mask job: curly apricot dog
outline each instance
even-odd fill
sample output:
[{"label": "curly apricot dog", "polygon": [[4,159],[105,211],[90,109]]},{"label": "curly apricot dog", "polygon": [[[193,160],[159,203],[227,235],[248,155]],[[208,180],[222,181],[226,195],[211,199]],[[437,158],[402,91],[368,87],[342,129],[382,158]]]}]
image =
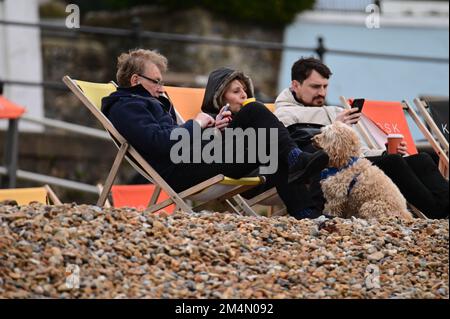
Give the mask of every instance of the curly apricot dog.
[{"label": "curly apricot dog", "polygon": [[381,170],[366,159],[360,157],[360,141],[358,136],[352,128],[341,122],[336,122],[331,125],[324,127],[321,133],[313,137],[314,144],[327,152],[330,158],[328,168],[322,172],[322,178],[321,185],[326,201],[324,212],[334,216],[346,218],[353,216],[366,219],[392,215],[409,220],[413,216],[408,212],[405,199],[395,184]]}]

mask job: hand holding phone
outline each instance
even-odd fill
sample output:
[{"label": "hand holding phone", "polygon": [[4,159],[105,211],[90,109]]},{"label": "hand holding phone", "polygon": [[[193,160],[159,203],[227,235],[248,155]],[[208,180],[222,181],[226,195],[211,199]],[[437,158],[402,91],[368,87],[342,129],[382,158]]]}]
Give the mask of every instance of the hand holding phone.
[{"label": "hand holding phone", "polygon": [[358,113],[361,113],[365,102],[365,99],[359,98],[361,99],[357,99],[353,100],[353,102],[351,106],[353,107],[351,108],[358,108]]},{"label": "hand holding phone", "polygon": [[[340,113],[336,118],[337,121],[340,121],[348,125],[353,125],[357,123],[360,119],[362,110],[364,105],[365,99],[355,99],[351,104],[351,109],[345,110]],[[357,110],[354,109],[356,108]]]},{"label": "hand holding phone", "polygon": [[230,104],[228,103],[223,107],[222,111],[219,114],[216,119],[218,121],[223,119],[223,113],[228,111],[230,107]]}]

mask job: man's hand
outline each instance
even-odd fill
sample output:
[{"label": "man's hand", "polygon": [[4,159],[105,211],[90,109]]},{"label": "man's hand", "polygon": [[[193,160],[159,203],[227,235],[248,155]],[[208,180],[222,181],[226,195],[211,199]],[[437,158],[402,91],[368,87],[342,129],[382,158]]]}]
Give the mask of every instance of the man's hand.
[{"label": "man's hand", "polygon": [[[409,155],[409,153],[407,151],[407,143],[406,141],[402,141],[397,148],[397,150],[396,154],[404,156]],[[387,142],[386,145],[386,151],[388,147],[388,146]]]},{"label": "man's hand", "polygon": [[232,115],[231,111],[224,111],[224,108],[226,107],[223,107],[220,112],[216,117],[215,126],[216,128],[222,131],[223,130],[228,126],[232,119]]},{"label": "man's hand", "polygon": [[402,141],[399,145],[397,149],[397,153],[403,156],[408,155],[407,148],[407,143],[406,141]]},{"label": "man's hand", "polygon": [[213,118],[209,115],[205,113],[202,112],[197,115],[194,120],[199,124],[202,129],[214,126],[215,122]]},{"label": "man's hand", "polygon": [[354,108],[350,109],[344,110],[336,117],[336,121],[340,121],[348,125],[352,125],[357,123],[359,120],[362,114],[359,112],[358,108]]}]

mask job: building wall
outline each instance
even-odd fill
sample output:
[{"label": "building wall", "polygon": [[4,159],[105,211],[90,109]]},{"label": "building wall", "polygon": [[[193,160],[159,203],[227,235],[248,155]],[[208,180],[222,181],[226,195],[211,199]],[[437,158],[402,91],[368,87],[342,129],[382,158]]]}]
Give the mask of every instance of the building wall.
[{"label": "building wall", "polygon": [[[38,29],[33,28],[10,26],[0,26],[0,78],[7,80],[34,82],[42,82],[42,63],[40,33]],[[36,23],[39,22],[38,0],[4,0],[0,2],[0,20]],[[10,85],[6,85],[4,95],[9,99],[21,105],[25,106],[27,110],[27,114],[42,117],[43,115],[43,93],[40,87]],[[20,125],[20,130],[36,130],[41,127],[38,126],[22,123]],[[0,121],[0,128],[4,128],[6,124]]]}]

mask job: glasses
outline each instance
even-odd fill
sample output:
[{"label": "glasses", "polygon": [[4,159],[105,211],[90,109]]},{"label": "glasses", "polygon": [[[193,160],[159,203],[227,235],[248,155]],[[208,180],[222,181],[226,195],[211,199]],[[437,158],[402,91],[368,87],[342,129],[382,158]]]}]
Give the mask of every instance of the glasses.
[{"label": "glasses", "polygon": [[139,74],[137,75],[153,83],[158,86],[164,86],[164,82],[160,80],[156,80],[148,77],[141,74]]}]

